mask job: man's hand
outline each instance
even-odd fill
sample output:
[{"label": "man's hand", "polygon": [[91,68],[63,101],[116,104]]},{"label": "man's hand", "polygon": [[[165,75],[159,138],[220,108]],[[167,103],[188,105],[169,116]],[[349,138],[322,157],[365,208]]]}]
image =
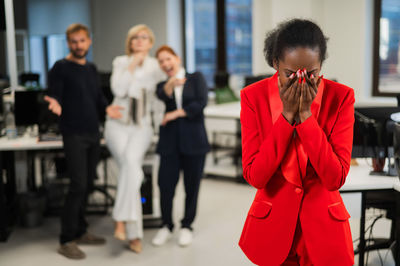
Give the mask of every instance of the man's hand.
[{"label": "man's hand", "polygon": [[118,119],[122,117],[122,115],[120,111],[124,109],[123,107],[116,105],[110,105],[106,107],[106,112],[109,117],[114,119]]},{"label": "man's hand", "polygon": [[60,116],[62,112],[62,108],[61,106],[55,98],[50,97],[46,95],[45,97],[44,95],[44,100],[48,102],[49,104],[48,109],[58,116]]}]

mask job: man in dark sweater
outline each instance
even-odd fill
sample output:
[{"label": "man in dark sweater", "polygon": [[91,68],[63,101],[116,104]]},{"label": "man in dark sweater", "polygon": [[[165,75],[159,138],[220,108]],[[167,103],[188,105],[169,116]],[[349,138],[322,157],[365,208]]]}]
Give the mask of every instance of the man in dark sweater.
[{"label": "man in dark sweater", "polygon": [[113,118],[119,118],[121,115],[119,106],[108,106],[100,87],[98,74],[95,65],[85,59],[91,43],[88,28],[81,24],[71,24],[66,31],[67,42],[70,52],[65,58],[56,62],[49,73],[49,96],[44,97],[49,103],[49,109],[60,117],[60,130],[63,136],[64,149],[70,181],[69,190],[61,216],[61,229],[59,253],[69,258],[76,259],[85,259],[85,254],[76,244],[92,244],[96,245],[105,243],[105,239],[87,232],[88,225],[85,219],[85,211],[88,194],[91,190],[96,173],[96,167],[99,159],[100,147],[99,120],[99,111],[106,109],[106,114]]}]

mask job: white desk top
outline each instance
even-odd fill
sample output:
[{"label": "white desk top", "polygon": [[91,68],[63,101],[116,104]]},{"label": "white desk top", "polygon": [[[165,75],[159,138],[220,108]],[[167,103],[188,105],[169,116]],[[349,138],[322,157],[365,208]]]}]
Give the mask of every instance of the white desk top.
[{"label": "white desk top", "polygon": [[30,150],[53,149],[59,149],[63,148],[63,144],[62,141],[44,141],[39,142],[37,137],[33,137],[26,136],[22,137],[19,137],[15,139],[9,139],[6,137],[1,137],[0,140],[0,151],[7,151],[26,150]]},{"label": "white desk top", "polygon": [[[9,139],[6,137],[0,137],[0,151],[8,151],[29,150],[34,150],[57,149],[63,149],[63,143],[61,140],[53,141],[38,141],[38,137],[22,136],[24,137],[19,137],[15,139]],[[158,142],[158,136],[154,135],[152,140],[153,144]],[[105,139],[101,138],[101,145],[105,145]]]},{"label": "white desk top", "polygon": [[372,169],[372,167],[367,164],[364,159],[360,159],[356,161],[360,164],[357,166],[351,166],[346,181],[344,185],[340,190],[342,192],[354,190],[367,190],[394,189],[400,192],[400,181],[399,177],[395,176],[374,176],[369,174]]},{"label": "white desk top", "polygon": [[222,104],[210,105],[205,107],[204,112],[205,116],[208,118],[216,118],[225,119],[223,118],[232,119],[240,119],[240,112],[241,108],[240,103],[239,101],[235,102]]}]

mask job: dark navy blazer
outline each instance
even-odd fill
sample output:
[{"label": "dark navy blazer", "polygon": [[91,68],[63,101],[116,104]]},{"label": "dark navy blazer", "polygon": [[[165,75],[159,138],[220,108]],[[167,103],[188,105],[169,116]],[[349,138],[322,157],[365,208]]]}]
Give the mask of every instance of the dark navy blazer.
[{"label": "dark navy blazer", "polygon": [[[179,118],[173,121],[168,122],[165,126],[160,126],[160,133],[157,151],[160,155],[166,155],[178,153],[186,155],[199,155],[207,153],[210,149],[205,128],[203,110],[207,104],[208,92],[208,88],[205,80],[203,76],[199,71],[192,74],[186,74],[186,81],[183,88],[182,99],[182,107],[186,113],[186,117]],[[158,83],[156,92],[157,96],[166,104],[166,112],[177,110],[174,93],[170,97],[166,95],[163,89],[166,81]]]}]

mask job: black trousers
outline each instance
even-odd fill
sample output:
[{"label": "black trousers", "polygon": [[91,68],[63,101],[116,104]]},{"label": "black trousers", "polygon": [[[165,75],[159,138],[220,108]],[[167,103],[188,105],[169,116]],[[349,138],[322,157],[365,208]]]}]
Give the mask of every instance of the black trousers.
[{"label": "black trousers", "polygon": [[64,150],[67,164],[68,175],[70,179],[69,189],[61,216],[61,228],[60,243],[63,244],[67,242],[72,241],[80,237],[86,232],[88,224],[85,218],[85,214],[88,194],[93,190],[93,183],[96,176],[96,168],[99,160],[100,148],[99,134],[84,134],[80,135],[63,135]]},{"label": "black trousers", "polygon": [[204,163],[205,159],[205,154],[199,155],[192,155],[192,156],[180,154],[173,154],[171,155],[161,155],[158,184],[160,189],[160,201],[163,225],[168,227],[172,231],[174,226],[172,218],[172,208],[176,185],[178,184],[180,170],[183,170],[184,176],[184,184],[186,197],[185,200],[185,211],[183,219],[181,221],[181,227],[192,229],[191,226],[195,218],[201,177],[203,176]]}]

